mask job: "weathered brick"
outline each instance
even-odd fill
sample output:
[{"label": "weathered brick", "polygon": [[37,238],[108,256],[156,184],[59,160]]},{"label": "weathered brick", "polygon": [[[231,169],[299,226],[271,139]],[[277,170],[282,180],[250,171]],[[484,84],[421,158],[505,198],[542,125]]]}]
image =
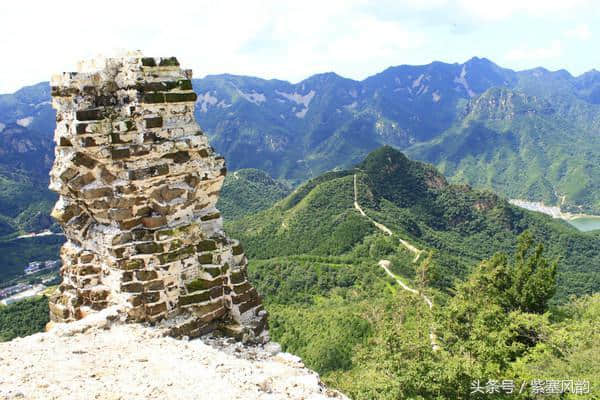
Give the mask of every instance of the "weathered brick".
[{"label": "weathered brick", "polygon": [[145,310],[147,314],[153,316],[167,311],[167,308],[166,303],[163,302],[161,303],[150,305],[146,304],[145,306]]},{"label": "weathered brick", "polygon": [[146,292],[142,294],[142,298],[144,303],[154,303],[160,300],[160,292],[156,291],[157,292]]},{"label": "weathered brick", "polygon": [[169,173],[169,167],[165,164],[161,164],[163,165],[154,166],[132,171],[129,172],[129,178],[132,180],[138,180],[150,178],[165,175]]},{"label": "weathered brick", "polygon": [[74,156],[72,160],[72,163],[77,166],[83,166],[89,169],[93,168],[97,165],[97,161],[86,155],[80,152],[79,152],[74,155]]},{"label": "weathered brick", "polygon": [[161,254],[157,256],[161,264],[166,264],[182,259],[189,257],[195,253],[194,246],[188,246],[173,252]]},{"label": "weathered brick", "polygon": [[112,195],[113,193],[112,189],[109,187],[101,187],[99,188],[95,188],[85,189],[81,191],[83,198],[88,199],[94,199],[104,197],[108,197]]},{"label": "weathered brick", "polygon": [[207,221],[216,219],[220,218],[220,213],[216,212],[217,213],[213,213],[205,215],[201,217],[201,221]]},{"label": "weathered brick", "polygon": [[233,289],[236,294],[241,294],[251,289],[253,287],[247,282],[243,282],[245,283],[235,285],[234,284]]},{"label": "weathered brick", "polygon": [[84,134],[87,132],[87,128],[88,124],[86,123],[78,123],[80,124],[76,124],[76,133],[79,134]]},{"label": "weathered brick", "polygon": [[239,294],[232,296],[232,300],[233,304],[239,304],[248,301],[257,296],[257,293],[255,289],[251,289],[251,290],[245,292],[241,294]]},{"label": "weathered brick", "polygon": [[211,251],[216,250],[216,242],[213,240],[204,240],[197,243],[196,248],[198,252]]},{"label": "weathered brick", "polygon": [[156,60],[153,58],[147,57],[145,57],[141,59],[141,62],[143,66],[151,67],[155,67],[157,64],[156,65]]},{"label": "weathered brick", "polygon": [[157,243],[153,242],[148,242],[150,243],[142,243],[135,246],[136,250],[137,253],[144,254],[150,254],[159,253],[163,251],[163,246]]},{"label": "weathered brick", "polygon": [[195,292],[191,294],[187,295],[183,295],[179,297],[179,304],[182,305],[186,305],[204,302],[210,300],[210,292],[208,289],[207,291],[199,292]]},{"label": "weathered brick", "polygon": [[196,93],[192,92],[189,92],[185,93],[164,93],[165,101],[169,103],[174,102],[194,102],[198,99]]},{"label": "weathered brick", "polygon": [[111,151],[111,155],[114,160],[122,159],[130,157],[130,152],[129,148],[113,148]]},{"label": "weathered brick", "polygon": [[124,283],[121,285],[121,289],[123,292],[134,293],[139,293],[143,292],[144,288],[143,284],[139,282],[126,282],[128,283]]},{"label": "weathered brick", "polygon": [[133,217],[133,216],[130,209],[120,208],[113,208],[109,210],[109,217],[114,220],[119,221],[129,219]]},{"label": "weathered brick", "polygon": [[197,279],[185,284],[188,291],[189,292],[208,289],[219,286],[222,286],[225,282],[225,278],[221,277],[216,279],[212,280]]},{"label": "weathered brick", "polygon": [[198,256],[198,262],[201,264],[212,264],[213,262],[213,255],[209,253],[210,254],[202,254]]},{"label": "weathered brick", "polygon": [[84,174],[82,174],[76,177],[69,181],[68,185],[71,189],[75,190],[79,190],[82,188],[95,180],[95,176],[90,172]]},{"label": "weathered brick", "polygon": [[104,117],[104,109],[102,108],[98,108],[94,109],[82,110],[76,112],[76,119],[79,121],[89,121],[102,120]]},{"label": "weathered brick", "polygon": [[148,129],[155,128],[159,128],[163,126],[163,121],[162,117],[154,117],[152,118],[147,118],[143,121],[145,121],[145,127]]},{"label": "weathered brick", "polygon": [[241,244],[238,244],[232,247],[232,254],[235,255],[239,255],[243,254],[243,248]]},{"label": "weathered brick", "polygon": [[[53,172],[53,185],[63,197],[64,205],[55,209],[52,214],[64,227],[72,246],[65,246],[61,252],[64,265],[61,271],[65,279],[57,295],[50,301],[53,320],[71,321],[82,317],[90,310],[101,310],[111,304],[123,305],[128,320],[155,322],[171,312],[178,316],[177,307],[185,307],[187,322],[173,321],[172,334],[194,337],[215,329],[225,321],[232,321],[236,313],[230,314],[232,301],[236,308],[243,310],[260,303],[260,297],[247,281],[244,269],[230,275],[230,263],[238,263],[240,257],[231,258],[231,254],[240,255],[243,251],[235,246],[229,251],[231,241],[216,222],[221,216],[213,207],[226,171],[223,158],[215,155],[214,148],[204,144],[206,139],[194,120],[194,102],[197,98],[192,86],[191,71],[179,69],[176,58],[138,57],[112,63],[109,71],[92,74],[63,74],[63,86],[52,87],[52,95],[64,97],[55,102],[59,149]],[[255,317],[246,314],[241,322],[241,333],[249,328],[257,332],[265,326],[265,316]]]},{"label": "weathered brick", "polygon": [[71,168],[67,168],[65,171],[60,174],[60,179],[66,182],[67,181],[68,181],[78,174],[78,171],[75,169]]},{"label": "weathered brick", "polygon": [[190,160],[190,156],[188,152],[184,151],[179,151],[179,152],[168,154],[162,157],[173,160],[176,164],[181,164],[185,163]]},{"label": "weathered brick", "polygon": [[241,304],[238,309],[240,313],[244,313],[249,310],[258,306],[261,304],[261,299],[257,297],[247,302]]},{"label": "weathered brick", "polygon": [[145,290],[148,291],[164,290],[164,281],[160,279],[155,279],[157,280],[153,280],[145,282],[144,285]]},{"label": "weathered brick", "polygon": [[176,57],[168,57],[166,58],[161,58],[160,61],[159,66],[179,66],[179,63]]},{"label": "weathered brick", "polygon": [[164,103],[165,101],[165,96],[163,93],[159,93],[153,92],[155,93],[146,93],[142,95],[141,102],[144,103],[152,104],[159,103]]},{"label": "weathered brick", "polygon": [[144,261],[140,259],[130,259],[126,260],[120,261],[118,265],[120,269],[127,270],[134,270],[144,268]]},{"label": "weathered brick", "polygon": [[142,220],[143,225],[148,228],[157,228],[166,225],[167,223],[166,217],[162,216],[152,216],[148,217],[143,217]]},{"label": "weathered brick", "polygon": [[220,267],[219,266],[203,265],[203,270],[209,273],[213,278],[216,277],[220,276],[222,272]]},{"label": "weathered brick", "polygon": [[246,275],[244,272],[240,271],[232,271],[230,278],[232,283],[235,284],[244,283],[242,282],[246,281]]}]

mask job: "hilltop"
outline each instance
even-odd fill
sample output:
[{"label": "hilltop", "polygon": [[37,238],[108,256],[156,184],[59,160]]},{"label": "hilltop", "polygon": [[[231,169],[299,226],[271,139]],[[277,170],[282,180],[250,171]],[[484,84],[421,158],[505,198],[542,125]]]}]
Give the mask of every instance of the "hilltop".
[{"label": "hilltop", "polygon": [[390,147],[383,147],[371,153],[355,169],[327,173],[306,183],[269,209],[227,224],[225,228],[243,242],[251,259],[266,259],[293,255],[338,256],[350,259],[365,255],[364,243],[377,232],[376,227],[354,209],[354,176],[356,176],[358,201],[368,216],[397,233],[398,237],[409,241],[417,247],[434,252],[434,259],[441,271],[437,285],[441,288],[451,286],[454,278],[464,278],[474,265],[500,251],[510,253],[515,249],[517,236],[526,230],[530,230],[552,258],[560,259],[558,298],[565,299],[568,294],[592,293],[600,289],[600,275],[596,267],[600,261],[600,243],[595,236],[581,233],[566,223],[541,214],[524,210],[511,205],[507,200],[489,191],[476,190],[464,185],[451,184],[431,165],[409,159],[400,152]]},{"label": "hilltop", "polygon": [[[298,187],[295,191],[266,210],[226,223],[226,231],[241,239],[250,258],[249,278],[263,296],[270,318],[270,334],[285,350],[297,354],[329,384],[356,399],[390,398],[462,398],[468,394],[472,380],[498,376],[526,383],[539,376],[555,380],[566,374],[598,384],[598,361],[593,350],[600,338],[593,326],[598,314],[598,295],[584,296],[599,290],[600,243],[597,236],[581,233],[569,225],[548,216],[516,208],[496,194],[449,183],[432,165],[412,160],[390,147],[381,147],[351,169],[326,173]],[[534,310],[510,302],[506,282],[517,279],[537,279],[528,286],[552,297],[549,303]],[[557,261],[557,286],[554,274],[516,273],[524,265],[531,265],[530,261],[548,266]],[[524,242],[530,257],[525,263],[519,261]],[[571,293],[581,297],[572,301]]]},{"label": "hilltop", "polygon": [[92,316],[78,322],[55,326],[49,333],[41,333],[0,344],[0,397],[19,399],[89,399],[93,398],[112,399],[133,398],[156,399],[205,398],[218,399],[345,399],[343,395],[328,389],[321,383],[318,375],[306,368],[298,357],[280,352],[276,343],[262,347],[247,347],[230,340],[209,337],[188,341],[165,337],[159,329],[135,324],[109,324]]}]

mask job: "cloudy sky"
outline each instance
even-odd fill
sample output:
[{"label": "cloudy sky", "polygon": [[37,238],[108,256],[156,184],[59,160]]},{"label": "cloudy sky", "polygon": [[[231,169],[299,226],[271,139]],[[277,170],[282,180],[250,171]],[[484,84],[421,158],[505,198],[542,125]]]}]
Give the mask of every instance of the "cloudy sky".
[{"label": "cloudy sky", "polygon": [[18,0],[0,2],[0,48],[3,52],[0,67],[0,93],[11,92],[23,86],[49,79],[52,73],[75,68],[76,61],[100,54],[112,54],[123,49],[140,49],[151,56],[176,55],[184,66],[193,68],[196,77],[219,73],[231,73],[298,81],[318,72],[334,71],[345,77],[363,79],[392,65],[428,63],[432,61],[463,62],[474,56],[486,57],[500,65],[515,69],[524,69],[540,66],[553,70],[564,68],[576,75],[593,68],[600,69],[600,2],[593,0],[387,0],[376,1],[356,0],[270,0],[266,1],[138,0],[57,0],[47,1]]}]

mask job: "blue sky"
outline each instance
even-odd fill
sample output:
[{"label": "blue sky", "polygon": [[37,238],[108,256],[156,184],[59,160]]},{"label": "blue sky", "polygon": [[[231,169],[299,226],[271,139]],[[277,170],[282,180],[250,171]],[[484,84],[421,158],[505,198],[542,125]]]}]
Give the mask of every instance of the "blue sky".
[{"label": "blue sky", "polygon": [[488,1],[484,0],[390,0],[372,1],[358,0],[230,1],[154,0],[136,1],[115,0],[90,1],[54,0],[50,2],[22,0],[0,2],[0,48],[3,52],[0,68],[0,93],[11,92],[23,86],[49,79],[52,73],[74,69],[78,60],[102,54],[110,55],[119,50],[139,49],[152,56],[176,55],[185,67],[193,68],[195,78],[218,73],[231,73],[289,80],[296,82],[318,72],[334,71],[345,77],[363,79],[392,65],[428,63],[432,61],[463,62],[474,56],[486,57],[502,66],[514,69],[524,69],[542,66],[552,70],[563,68],[576,75],[593,68],[600,69],[600,2],[588,0],[553,1],[525,0]]}]

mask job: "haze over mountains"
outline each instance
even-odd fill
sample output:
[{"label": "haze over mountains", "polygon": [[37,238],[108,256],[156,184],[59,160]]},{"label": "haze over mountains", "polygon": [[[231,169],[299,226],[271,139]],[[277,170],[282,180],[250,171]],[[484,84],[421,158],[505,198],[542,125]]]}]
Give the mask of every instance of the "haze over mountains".
[{"label": "haze over mountains", "polygon": [[[298,83],[230,75],[214,75],[192,81],[198,96],[196,116],[215,148],[227,158],[229,169],[260,168],[275,178],[297,184],[328,170],[347,167],[360,161],[370,151],[385,143],[401,149],[414,158],[434,163],[451,181],[491,188],[503,195],[561,205],[565,210],[600,213],[600,72],[593,70],[575,78],[563,70],[552,72],[541,68],[517,72],[497,66],[487,59],[474,58],[462,64],[433,63],[422,66],[396,66],[359,82],[330,73],[317,74]],[[52,158],[52,136],[55,116],[50,104],[50,91],[47,83],[40,83],[0,97],[0,234],[44,228],[50,224],[43,211],[48,209],[54,198],[44,187]]]}]

